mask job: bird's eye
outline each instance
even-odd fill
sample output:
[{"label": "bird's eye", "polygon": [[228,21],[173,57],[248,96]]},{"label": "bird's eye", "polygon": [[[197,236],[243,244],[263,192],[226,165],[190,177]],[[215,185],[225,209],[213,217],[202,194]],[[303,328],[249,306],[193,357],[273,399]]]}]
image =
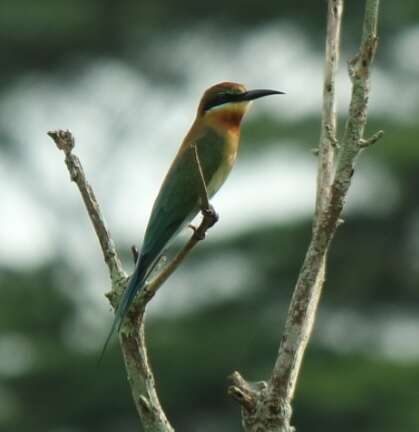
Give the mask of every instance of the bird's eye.
[{"label": "bird's eye", "polygon": [[222,93],[215,94],[212,98],[208,100],[204,108],[205,112],[206,111],[216,106],[218,106],[226,103],[229,102],[229,96],[226,92],[222,92]]},{"label": "bird's eye", "polygon": [[213,95],[207,102],[204,108],[205,112],[212,108],[231,102],[239,101],[240,96],[244,93],[240,90],[227,90]]}]

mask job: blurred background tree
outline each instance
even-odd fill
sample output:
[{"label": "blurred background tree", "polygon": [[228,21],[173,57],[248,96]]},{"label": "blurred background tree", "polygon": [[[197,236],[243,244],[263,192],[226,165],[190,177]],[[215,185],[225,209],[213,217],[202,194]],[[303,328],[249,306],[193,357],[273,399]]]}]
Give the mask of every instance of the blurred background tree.
[{"label": "blurred background tree", "polygon": [[[0,430],[45,432],[132,431],[139,428],[116,343],[97,372],[95,363],[112,318],[103,294],[108,287],[105,267],[78,196],[46,131],[57,127],[71,128],[78,139],[78,149],[102,203],[115,239],[129,264],[129,246],[140,239],[161,179],[194,114],[202,90],[219,80],[235,80],[252,87],[278,88],[289,94],[280,101],[267,101],[250,115],[244,127],[241,152],[237,167],[214,203],[222,217],[216,228],[159,293],[149,312],[148,330],[150,349],[164,406],[178,431],[240,431],[237,407],[226,397],[226,376],[237,368],[248,378],[261,379],[272,366],[290,296],[308,241],[314,196],[316,160],[309,150],[318,143],[326,2],[220,1],[201,3],[190,1],[54,1],[4,0],[0,6],[0,48],[3,60],[0,77],[0,175],[2,204],[0,215]],[[418,150],[419,4],[413,1],[383,4],[380,21],[381,47],[374,67],[369,130],[384,128],[386,135],[374,149],[363,157],[342,225],[331,250],[327,283],[312,343],[308,351],[294,406],[294,425],[300,430],[413,431],[419,429],[419,329],[418,306],[419,259]],[[342,66],[338,85],[340,106],[347,107],[349,83],[343,64],[358,44],[363,2],[348,2],[344,13]]]}]

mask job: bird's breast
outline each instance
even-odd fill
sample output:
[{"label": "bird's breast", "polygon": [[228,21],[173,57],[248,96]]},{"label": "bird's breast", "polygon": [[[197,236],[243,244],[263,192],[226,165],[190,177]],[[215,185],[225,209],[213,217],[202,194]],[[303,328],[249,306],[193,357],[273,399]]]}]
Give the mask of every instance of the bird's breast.
[{"label": "bird's breast", "polygon": [[239,142],[239,134],[235,131],[231,131],[222,134],[215,132],[216,138],[215,140],[214,138],[212,147],[213,157],[216,162],[212,171],[211,175],[206,178],[207,182],[207,188],[209,196],[212,197],[219,189],[223,184],[228,176],[236,160]]},{"label": "bird's breast", "polygon": [[245,114],[248,110],[250,106],[250,102],[240,102],[236,103],[228,103],[213,108],[206,114],[206,118],[207,122],[211,124],[220,130],[228,131],[232,131],[239,132],[241,122]]}]

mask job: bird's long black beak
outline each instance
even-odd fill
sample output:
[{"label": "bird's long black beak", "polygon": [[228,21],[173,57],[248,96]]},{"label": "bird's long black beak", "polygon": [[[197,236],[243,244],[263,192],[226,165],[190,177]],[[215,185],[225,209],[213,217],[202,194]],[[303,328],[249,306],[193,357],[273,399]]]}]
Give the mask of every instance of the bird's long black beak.
[{"label": "bird's long black beak", "polygon": [[250,101],[263,97],[271,95],[280,94],[284,94],[286,93],[280,91],[261,89],[257,89],[259,90],[252,90],[245,92],[239,96],[242,101]]}]

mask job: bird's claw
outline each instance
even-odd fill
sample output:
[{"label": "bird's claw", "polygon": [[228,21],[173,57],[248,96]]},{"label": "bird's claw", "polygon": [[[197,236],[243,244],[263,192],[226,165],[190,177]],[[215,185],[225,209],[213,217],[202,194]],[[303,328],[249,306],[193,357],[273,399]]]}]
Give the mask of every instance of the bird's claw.
[{"label": "bird's claw", "polygon": [[208,228],[212,227],[219,219],[219,216],[212,205],[209,205],[208,208],[205,208],[201,210],[203,217],[207,219],[208,221]]},{"label": "bird's claw", "polygon": [[209,205],[210,206],[201,208],[201,212],[203,217],[203,221],[198,228],[191,224],[187,226],[193,230],[193,235],[196,239],[200,241],[205,239],[206,235],[206,231],[214,225],[219,219],[219,217],[213,206]]}]

